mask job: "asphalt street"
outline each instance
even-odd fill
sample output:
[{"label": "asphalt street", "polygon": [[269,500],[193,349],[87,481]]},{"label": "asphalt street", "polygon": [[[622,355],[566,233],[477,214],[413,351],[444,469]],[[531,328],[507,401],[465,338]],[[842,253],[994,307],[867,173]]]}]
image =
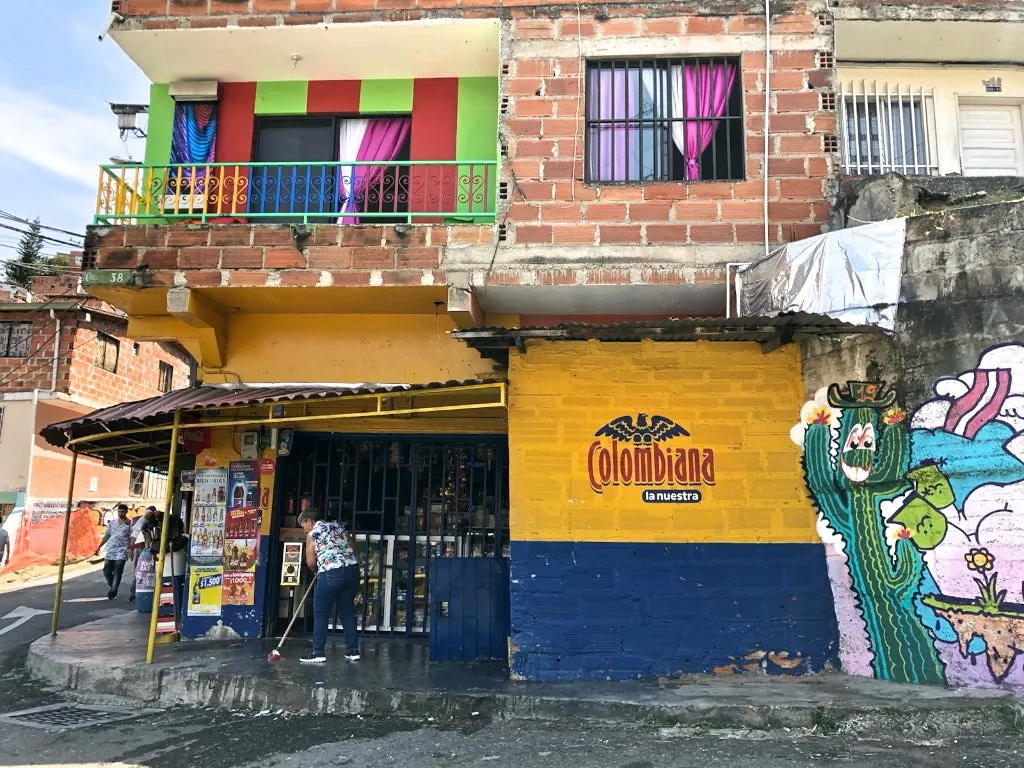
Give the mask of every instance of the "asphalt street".
[{"label": "asphalt street", "polygon": [[[218,768],[301,768],[305,766],[407,766],[411,768],[451,768],[455,766],[555,768],[789,768],[838,765],[844,768],[894,768],[913,765],[928,768],[1017,768],[1024,764],[1024,738],[963,736],[936,740],[912,733],[877,738],[796,731],[712,731],[644,726],[587,725],[582,723],[492,722],[485,717],[461,723],[447,722],[442,715],[418,720],[292,715],[278,710],[261,713],[183,709],[158,712],[126,711],[132,718],[56,733],[0,720],[0,765],[75,768],[182,768],[186,766],[214,766]],[[44,612],[0,636],[0,716],[35,707],[59,704],[63,699],[59,691],[41,687],[26,676],[23,666],[28,643],[49,630],[49,614]],[[106,601],[102,575],[96,572],[67,583],[61,625],[66,626],[129,609],[125,596],[113,602]],[[15,620],[2,618],[20,607],[50,611],[54,587],[47,586],[0,594],[0,633]]]}]

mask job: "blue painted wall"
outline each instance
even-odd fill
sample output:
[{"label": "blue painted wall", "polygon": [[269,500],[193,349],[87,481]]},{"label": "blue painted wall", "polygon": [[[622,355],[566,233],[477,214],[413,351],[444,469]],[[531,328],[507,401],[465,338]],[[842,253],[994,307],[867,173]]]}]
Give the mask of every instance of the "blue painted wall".
[{"label": "blue painted wall", "polygon": [[532,680],[627,679],[719,671],[799,674],[838,666],[838,633],[823,547],[819,544],[670,544],[513,541],[512,545],[511,596],[513,676]]}]

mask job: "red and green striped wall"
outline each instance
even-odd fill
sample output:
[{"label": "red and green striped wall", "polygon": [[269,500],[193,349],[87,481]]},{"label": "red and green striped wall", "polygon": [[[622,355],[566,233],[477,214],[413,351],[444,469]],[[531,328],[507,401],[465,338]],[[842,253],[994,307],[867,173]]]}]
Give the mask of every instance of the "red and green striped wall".
[{"label": "red and green striped wall", "polygon": [[[315,81],[239,82],[221,83],[215,157],[216,162],[247,163],[252,160],[255,121],[258,116],[342,115],[349,116],[410,114],[412,120],[410,135],[410,161],[485,161],[498,159],[498,77],[463,77],[457,78]],[[147,165],[165,164],[170,157],[174,106],[167,84],[153,84],[151,88],[149,122],[145,161]],[[496,172],[492,171],[490,187],[492,202]]]}]

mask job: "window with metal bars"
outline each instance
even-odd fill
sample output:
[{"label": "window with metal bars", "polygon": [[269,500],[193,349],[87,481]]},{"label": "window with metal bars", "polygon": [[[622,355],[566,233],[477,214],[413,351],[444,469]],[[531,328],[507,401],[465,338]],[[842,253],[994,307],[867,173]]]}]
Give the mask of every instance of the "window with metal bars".
[{"label": "window with metal bars", "polygon": [[110,372],[116,372],[119,353],[119,344],[118,340],[102,332],[98,332],[95,342],[94,357],[93,361],[94,365]]},{"label": "window with metal bars", "polygon": [[140,467],[131,467],[130,471],[129,486],[128,492],[130,496],[136,497],[140,497],[144,494],[145,480],[145,470]]},{"label": "window with metal bars", "polygon": [[587,62],[585,126],[586,180],[592,183],[618,182],[623,183],[670,181],[709,181],[742,180],[745,176],[742,74],[737,57],[652,60],[602,60]]},{"label": "window with metal bars", "polygon": [[874,83],[861,83],[844,84],[841,102],[844,173],[860,175],[882,174],[892,171],[907,174],[937,174],[936,154],[932,137],[933,97],[931,91]]},{"label": "window with metal bars", "polygon": [[29,356],[32,332],[32,322],[5,322],[0,324],[0,357],[10,357],[23,358]]}]

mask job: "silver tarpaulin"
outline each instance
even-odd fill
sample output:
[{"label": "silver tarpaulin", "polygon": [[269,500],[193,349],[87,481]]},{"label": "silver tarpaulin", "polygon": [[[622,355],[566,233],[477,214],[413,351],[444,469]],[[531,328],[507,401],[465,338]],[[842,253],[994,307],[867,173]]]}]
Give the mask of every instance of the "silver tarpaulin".
[{"label": "silver tarpaulin", "polygon": [[788,244],[767,258],[740,271],[739,314],[750,316],[773,316],[786,312],[803,312],[827,315],[850,323],[875,325],[891,331],[894,326],[900,287],[906,220],[899,218],[828,233]]}]

